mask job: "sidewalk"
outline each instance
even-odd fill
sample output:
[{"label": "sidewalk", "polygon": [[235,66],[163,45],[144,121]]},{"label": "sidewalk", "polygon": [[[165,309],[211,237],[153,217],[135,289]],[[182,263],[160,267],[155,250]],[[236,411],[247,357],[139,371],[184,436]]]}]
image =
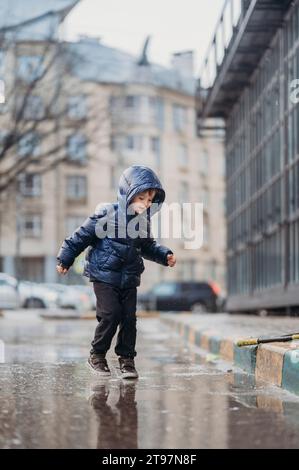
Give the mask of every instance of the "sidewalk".
[{"label": "sidewalk", "polygon": [[240,348],[235,345],[237,340],[248,337],[274,336],[299,332],[299,318],[269,317],[264,318],[248,315],[209,314],[173,314],[161,314],[161,320],[174,329],[188,341],[225,359],[249,373],[255,375],[256,380],[262,380],[299,395],[299,340],[285,343],[273,343]]}]

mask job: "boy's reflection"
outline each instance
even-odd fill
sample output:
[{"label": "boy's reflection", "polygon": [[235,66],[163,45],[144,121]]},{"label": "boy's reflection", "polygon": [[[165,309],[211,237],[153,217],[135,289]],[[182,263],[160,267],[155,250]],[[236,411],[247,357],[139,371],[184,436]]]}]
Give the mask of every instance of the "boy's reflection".
[{"label": "boy's reflection", "polygon": [[92,387],[93,392],[89,399],[89,401],[96,413],[98,422],[98,432],[97,449],[109,449],[114,448],[133,449],[138,447],[137,436],[137,417],[137,404],[135,400],[136,389],[134,382],[129,382],[121,381],[119,389],[119,398],[115,406],[108,403],[109,392],[110,394],[109,384],[97,384]]}]

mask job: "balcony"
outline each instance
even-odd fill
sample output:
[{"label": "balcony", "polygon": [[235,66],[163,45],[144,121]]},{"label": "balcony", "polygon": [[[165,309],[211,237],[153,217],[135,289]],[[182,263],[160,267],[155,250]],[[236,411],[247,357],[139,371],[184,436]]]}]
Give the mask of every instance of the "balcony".
[{"label": "balcony", "polygon": [[250,83],[250,79],[259,62],[277,31],[283,24],[284,17],[293,0],[226,0],[225,4],[216,27],[215,33],[208,49],[200,74],[197,90],[197,99],[198,105],[197,110],[198,130],[206,118],[221,118],[226,119],[230,112],[232,107],[237,101],[245,87]]}]

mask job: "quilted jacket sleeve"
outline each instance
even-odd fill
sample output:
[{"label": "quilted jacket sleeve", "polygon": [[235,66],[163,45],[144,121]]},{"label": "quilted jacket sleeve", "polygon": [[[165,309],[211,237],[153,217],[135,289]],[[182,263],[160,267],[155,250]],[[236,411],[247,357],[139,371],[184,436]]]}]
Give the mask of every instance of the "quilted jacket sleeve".
[{"label": "quilted jacket sleeve", "polygon": [[90,245],[92,245],[97,240],[95,229],[98,218],[98,214],[94,214],[86,219],[80,227],[74,231],[72,235],[65,239],[58,253],[57,258],[58,261],[63,267],[68,268],[72,265],[76,257]]},{"label": "quilted jacket sleeve", "polygon": [[157,263],[168,267],[167,256],[169,254],[173,254],[172,250],[156,242],[153,237],[151,230],[149,238],[142,238],[141,249],[141,256],[146,259]]}]

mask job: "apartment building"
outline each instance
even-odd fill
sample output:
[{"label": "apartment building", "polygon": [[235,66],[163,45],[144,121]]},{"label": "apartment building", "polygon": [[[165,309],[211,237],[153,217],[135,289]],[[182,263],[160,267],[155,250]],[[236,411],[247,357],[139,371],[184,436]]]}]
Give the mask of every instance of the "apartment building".
[{"label": "apartment building", "polygon": [[[146,289],[156,282],[169,279],[206,279],[216,281],[224,290],[225,286],[225,223],[223,138],[220,133],[198,138],[196,131],[195,81],[193,75],[193,54],[189,51],[174,54],[169,68],[150,62],[148,55],[149,39],[145,43],[139,58],[120,50],[112,48],[95,38],[82,37],[76,42],[65,42],[59,35],[64,18],[77,2],[65,1],[65,8],[56,11],[54,42],[45,36],[45,23],[49,20],[49,29],[53,35],[53,14],[49,14],[49,1],[46,10],[23,25],[21,19],[9,47],[1,48],[6,70],[3,74],[6,90],[16,73],[26,78],[43,59],[45,52],[54,59],[46,80],[41,80],[29,99],[27,122],[41,121],[13,147],[6,154],[0,162],[3,172],[12,158],[18,161],[26,156],[35,157],[25,171],[19,171],[16,180],[1,195],[0,269],[15,275],[17,270],[22,278],[43,281],[56,281],[56,254],[64,238],[72,233],[96,207],[99,203],[116,201],[119,176],[125,168],[133,164],[149,165],[159,176],[165,189],[167,204],[203,202],[204,232],[204,244],[198,249],[187,249],[183,239],[171,235],[163,239],[162,220],[158,213],[153,220],[154,234],[160,243],[170,246],[177,256],[178,262],[175,270],[144,261],[147,268],[143,275],[141,289]],[[67,279],[79,282],[84,253],[76,261]],[[9,99],[5,101],[1,119],[3,131],[10,123]],[[44,106],[48,112],[44,120],[39,117]],[[41,21],[42,16],[42,34],[35,23]],[[56,97],[53,90],[48,90],[49,84],[55,84]],[[57,3],[53,0],[52,11]],[[49,96],[53,98],[48,106]]]}]

